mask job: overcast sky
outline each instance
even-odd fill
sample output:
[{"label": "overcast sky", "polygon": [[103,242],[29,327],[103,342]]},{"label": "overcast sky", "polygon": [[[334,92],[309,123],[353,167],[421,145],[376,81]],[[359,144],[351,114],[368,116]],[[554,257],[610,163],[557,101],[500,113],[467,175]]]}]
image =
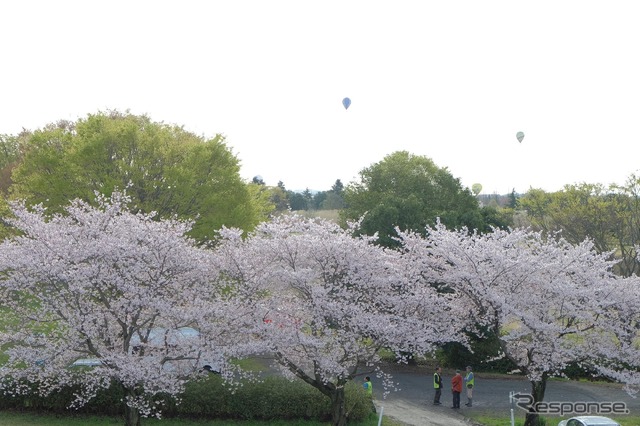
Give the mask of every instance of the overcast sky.
[{"label": "overcast sky", "polygon": [[[207,138],[221,132],[240,161],[244,179],[259,175],[270,186],[282,181],[288,189],[328,190],[337,178],[346,184],[358,178],[358,172],[398,149],[429,157],[440,167],[445,167],[466,186],[482,183],[484,193],[526,192],[530,187],[553,191],[572,183],[622,183],[640,168],[639,120],[640,108],[640,2],[607,0],[497,1],[391,1],[305,0],[153,1],[20,0],[0,2],[0,133],[16,134],[23,128],[34,129],[60,119],[76,120],[91,113],[113,109],[148,115],[155,121],[177,124]],[[348,111],[341,104],[345,96],[353,101]],[[521,144],[515,136],[518,131],[526,133]]]}]

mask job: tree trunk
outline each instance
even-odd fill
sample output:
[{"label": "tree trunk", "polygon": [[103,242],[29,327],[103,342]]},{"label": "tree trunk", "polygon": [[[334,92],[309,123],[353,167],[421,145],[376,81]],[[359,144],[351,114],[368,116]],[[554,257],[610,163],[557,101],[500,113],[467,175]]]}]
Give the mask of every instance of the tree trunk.
[{"label": "tree trunk", "polygon": [[[125,426],[141,426],[141,417],[139,411],[139,409],[135,407],[131,407],[127,404],[125,404]],[[135,401],[137,396],[137,393],[135,389],[127,388],[125,386],[125,395]]]},{"label": "tree trunk", "polygon": [[129,407],[127,404],[125,407],[125,426],[140,426],[141,424],[140,416],[139,411],[137,408]]},{"label": "tree trunk", "polygon": [[543,401],[546,388],[547,376],[543,375],[542,379],[538,381],[531,381],[532,388],[531,392],[533,399],[533,405],[531,409],[526,414],[524,426],[539,426],[543,423],[540,423],[541,420],[537,411],[537,403],[541,402]]},{"label": "tree trunk", "polygon": [[304,381],[317,389],[323,394],[329,397],[331,402],[331,406],[332,426],[345,426],[347,421],[347,413],[345,397],[345,391],[344,387],[348,379],[342,378],[338,379],[336,384],[328,383],[321,380],[321,376],[318,361],[313,361],[315,374],[315,379],[311,377],[302,369],[279,352],[275,352],[276,359],[279,363],[287,368]]},{"label": "tree trunk", "polygon": [[344,386],[337,386],[333,391],[330,398],[331,398],[332,426],[345,426],[347,422],[347,415],[345,399],[345,393]]}]

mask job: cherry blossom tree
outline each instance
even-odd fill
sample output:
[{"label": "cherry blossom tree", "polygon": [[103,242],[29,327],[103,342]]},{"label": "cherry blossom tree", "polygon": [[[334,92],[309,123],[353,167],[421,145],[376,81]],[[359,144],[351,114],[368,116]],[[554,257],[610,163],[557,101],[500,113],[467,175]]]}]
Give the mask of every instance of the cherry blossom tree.
[{"label": "cherry blossom tree", "polygon": [[[489,326],[499,338],[503,354],[516,364],[530,380],[534,405],[543,400],[548,376],[561,372],[569,363],[585,359],[590,354],[589,345],[597,337],[601,335],[598,298],[611,287],[613,262],[607,260],[607,254],[598,254],[589,240],[573,246],[558,236],[545,238],[542,234],[521,229],[506,231],[497,229],[487,234],[470,233],[465,229],[453,231],[438,223],[424,238],[416,234],[401,233],[406,249],[424,260],[426,269],[440,271],[440,280],[463,297],[468,307],[468,313],[481,325]],[[527,414],[525,426],[537,425],[538,414],[533,410]]]},{"label": "cherry blossom tree", "polygon": [[[83,388],[73,405],[80,406],[113,381],[122,385],[126,395],[126,425],[140,425],[140,416],[159,415],[158,407],[153,405],[153,395],[164,393],[176,395],[182,391],[186,379],[197,375],[205,364],[217,363],[226,371],[224,360],[239,354],[242,335],[234,331],[242,327],[243,310],[227,297],[228,291],[211,280],[218,275],[211,251],[199,248],[184,234],[191,228],[189,223],[173,220],[154,220],[153,215],[133,214],[127,210],[128,196],[115,192],[110,199],[99,198],[99,207],[95,208],[76,200],[66,210],[66,214],[47,217],[42,206],[30,210],[21,204],[13,204],[14,217],[8,221],[20,231],[20,236],[5,240],[0,246],[0,297],[4,319],[0,342],[9,358],[0,371],[4,392],[24,392],[23,379],[39,385],[39,391],[46,395],[65,385],[79,383]],[[90,368],[69,367],[80,359],[80,363],[95,365]]]},{"label": "cherry blossom tree", "polygon": [[598,373],[625,384],[625,388],[630,395],[636,395],[640,390],[640,277],[633,275],[629,277],[622,278],[613,283],[606,294],[598,299],[602,307],[602,319],[604,324],[600,341],[591,347],[597,362],[592,366]]},{"label": "cherry blossom tree", "polygon": [[344,391],[344,384],[358,376],[375,371],[379,350],[385,346],[397,352],[423,352],[432,349],[434,344],[457,339],[457,326],[448,315],[433,315],[430,321],[415,321],[416,317],[428,318],[435,305],[448,305],[452,303],[451,295],[438,293],[433,287],[421,285],[414,269],[409,268],[401,253],[374,245],[375,238],[366,236],[354,237],[355,224],[346,230],[331,222],[318,219],[305,219],[298,216],[282,216],[260,226],[244,241],[240,231],[227,229],[220,231],[224,239],[218,247],[219,264],[226,262],[224,274],[229,282],[255,301],[254,333],[284,372],[297,377],[318,389],[331,399],[333,425],[345,425],[348,415]]}]

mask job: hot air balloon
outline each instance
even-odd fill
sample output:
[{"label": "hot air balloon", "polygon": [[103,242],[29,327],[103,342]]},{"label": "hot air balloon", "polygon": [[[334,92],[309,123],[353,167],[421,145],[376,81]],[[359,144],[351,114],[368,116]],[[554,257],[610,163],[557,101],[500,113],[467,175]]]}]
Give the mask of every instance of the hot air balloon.
[{"label": "hot air balloon", "polygon": [[517,132],[516,136],[518,141],[521,142],[524,138],[524,133],[520,131],[521,132]]},{"label": "hot air balloon", "polygon": [[348,109],[351,104],[351,102],[350,98],[347,97],[342,100],[342,103],[345,109]]}]

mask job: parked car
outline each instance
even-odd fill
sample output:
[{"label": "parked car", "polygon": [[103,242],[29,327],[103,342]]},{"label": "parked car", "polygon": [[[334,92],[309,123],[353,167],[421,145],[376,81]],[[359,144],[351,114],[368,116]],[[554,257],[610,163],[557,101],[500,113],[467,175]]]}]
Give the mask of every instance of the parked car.
[{"label": "parked car", "polygon": [[562,420],[557,426],[620,426],[620,424],[613,420],[609,418],[600,416],[577,416],[566,420]]},{"label": "parked car", "polygon": [[[179,345],[184,340],[196,338],[200,335],[196,329],[189,327],[181,327],[176,333],[172,334],[170,339],[167,342],[166,330],[162,328],[156,328],[152,329],[147,340],[152,346],[155,345],[161,346],[165,344],[174,345]],[[164,364],[163,369],[168,370],[184,369],[188,371],[196,366],[190,361],[185,359],[180,361],[169,361]],[[219,374],[221,368],[219,363],[211,360],[200,360],[198,367],[204,371]],[[81,358],[72,363],[72,366],[77,367],[81,366],[88,367],[95,367],[101,365],[101,361],[96,358]],[[140,339],[135,335],[131,340],[131,348],[130,352],[135,352],[140,344]]]}]

